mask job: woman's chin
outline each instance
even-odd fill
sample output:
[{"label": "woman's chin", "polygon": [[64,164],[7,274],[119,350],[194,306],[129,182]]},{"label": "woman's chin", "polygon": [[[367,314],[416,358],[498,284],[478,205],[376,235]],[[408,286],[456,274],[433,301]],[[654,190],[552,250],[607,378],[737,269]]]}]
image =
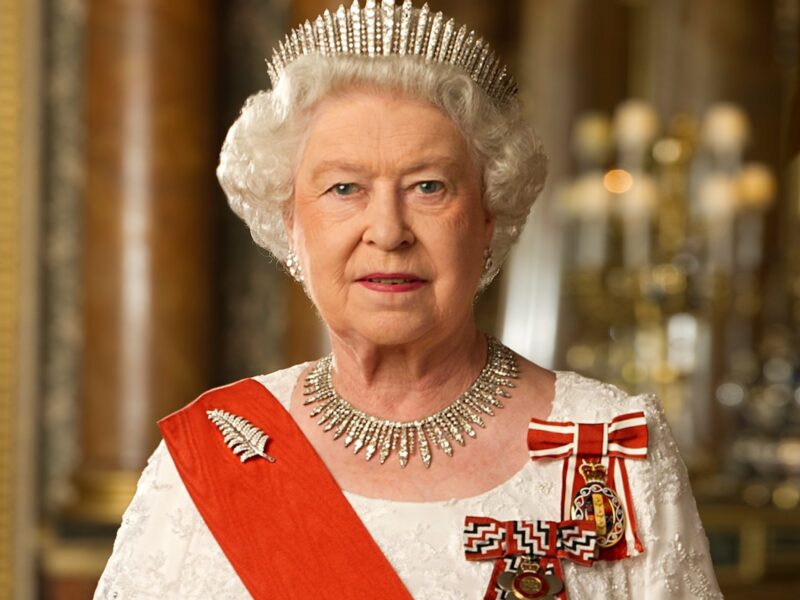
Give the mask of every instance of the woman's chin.
[{"label": "woman's chin", "polygon": [[356,324],[351,324],[342,329],[343,337],[347,338],[355,335],[362,340],[377,346],[401,346],[417,342],[428,337],[435,336],[442,323],[431,318],[431,314],[397,313],[387,316],[372,315],[362,319]]}]

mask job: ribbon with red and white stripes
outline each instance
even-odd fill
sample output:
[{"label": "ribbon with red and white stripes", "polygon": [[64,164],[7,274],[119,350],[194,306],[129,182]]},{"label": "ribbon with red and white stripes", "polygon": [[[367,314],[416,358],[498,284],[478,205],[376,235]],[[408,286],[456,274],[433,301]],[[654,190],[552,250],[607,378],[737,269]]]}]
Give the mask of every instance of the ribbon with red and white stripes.
[{"label": "ribbon with red and white stripes", "polygon": [[[540,566],[545,572],[553,573],[563,581],[564,577],[560,559],[568,559],[583,565],[591,565],[597,556],[597,536],[594,522],[590,520],[568,520],[560,522],[538,520],[532,521],[519,520],[511,521],[500,521],[487,517],[466,516],[464,531],[464,548],[466,560],[472,561],[495,560],[495,566],[483,600],[503,600],[508,594],[498,586],[497,579],[504,570],[516,570],[522,557],[540,557]],[[566,588],[557,597],[567,599]]]},{"label": "ribbon with red and white stripes", "polygon": [[641,553],[644,549],[638,537],[625,464],[626,459],[645,459],[647,455],[648,433],[646,420],[643,411],[619,415],[607,423],[585,423],[559,422],[531,419],[528,434],[528,446],[532,460],[563,459],[562,492],[562,519],[570,518],[573,498],[586,482],[579,469],[583,461],[594,461],[602,464],[607,470],[606,486],[615,491],[626,511],[625,538],[610,548],[600,548],[598,560],[616,560]]}]

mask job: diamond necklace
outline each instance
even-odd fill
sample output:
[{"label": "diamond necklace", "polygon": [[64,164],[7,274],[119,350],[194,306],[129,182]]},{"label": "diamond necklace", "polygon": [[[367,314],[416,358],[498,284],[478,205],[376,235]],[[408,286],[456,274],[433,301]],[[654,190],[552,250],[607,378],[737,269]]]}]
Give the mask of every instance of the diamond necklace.
[{"label": "diamond necklace", "polygon": [[494,408],[502,408],[503,404],[498,397],[511,398],[506,388],[515,388],[513,381],[520,374],[514,353],[493,337],[487,336],[488,347],[486,364],[472,385],[451,404],[432,415],[416,421],[393,421],[373,416],[358,410],[336,392],[332,384],[333,354],[319,360],[304,381],[304,405],[317,404],[310,412],[310,417],[320,416],[318,423],[325,433],[334,429],[334,440],[344,435],[344,443],[347,448],[352,444],[356,454],[364,447],[367,462],[377,453],[381,464],[396,450],[402,467],[406,466],[410,457],[416,450],[427,468],[431,462],[431,447],[438,447],[449,457],[454,453],[451,439],[463,446],[465,442],[464,433],[470,437],[477,437],[474,426],[486,427],[481,414],[494,416]]}]

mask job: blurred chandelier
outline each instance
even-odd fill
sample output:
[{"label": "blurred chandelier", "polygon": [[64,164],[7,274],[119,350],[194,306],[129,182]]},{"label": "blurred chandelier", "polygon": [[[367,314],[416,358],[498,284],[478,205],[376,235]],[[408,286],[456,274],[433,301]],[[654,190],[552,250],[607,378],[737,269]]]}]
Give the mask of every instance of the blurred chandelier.
[{"label": "blurred chandelier", "polygon": [[673,118],[664,132],[654,109],[644,102],[632,100],[619,105],[612,120],[599,113],[583,114],[574,125],[572,144],[577,173],[558,193],[568,246],[565,253],[565,302],[570,303],[573,322],[563,323],[561,352],[570,368],[614,382],[631,391],[659,393],[685,458],[696,475],[722,471],[726,489],[755,504],[771,501],[787,509],[800,503],[800,403],[796,333],[785,292],[791,273],[786,264],[765,257],[765,218],[776,196],[775,179],[769,167],[743,160],[751,129],[746,115],[739,107],[726,103],[711,106],[700,121],[684,114]]}]

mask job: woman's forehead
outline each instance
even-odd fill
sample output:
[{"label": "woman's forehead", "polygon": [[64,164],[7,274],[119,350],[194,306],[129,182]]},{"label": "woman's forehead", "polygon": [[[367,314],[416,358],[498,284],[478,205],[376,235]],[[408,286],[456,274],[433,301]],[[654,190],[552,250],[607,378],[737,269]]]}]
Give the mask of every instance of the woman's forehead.
[{"label": "woman's forehead", "polygon": [[315,162],[337,160],[348,162],[363,157],[383,157],[413,164],[430,162],[434,163],[461,158],[468,153],[467,145],[459,129],[445,113],[430,103],[406,96],[372,92],[355,92],[328,98],[319,104],[309,126],[305,147],[305,158]]}]

